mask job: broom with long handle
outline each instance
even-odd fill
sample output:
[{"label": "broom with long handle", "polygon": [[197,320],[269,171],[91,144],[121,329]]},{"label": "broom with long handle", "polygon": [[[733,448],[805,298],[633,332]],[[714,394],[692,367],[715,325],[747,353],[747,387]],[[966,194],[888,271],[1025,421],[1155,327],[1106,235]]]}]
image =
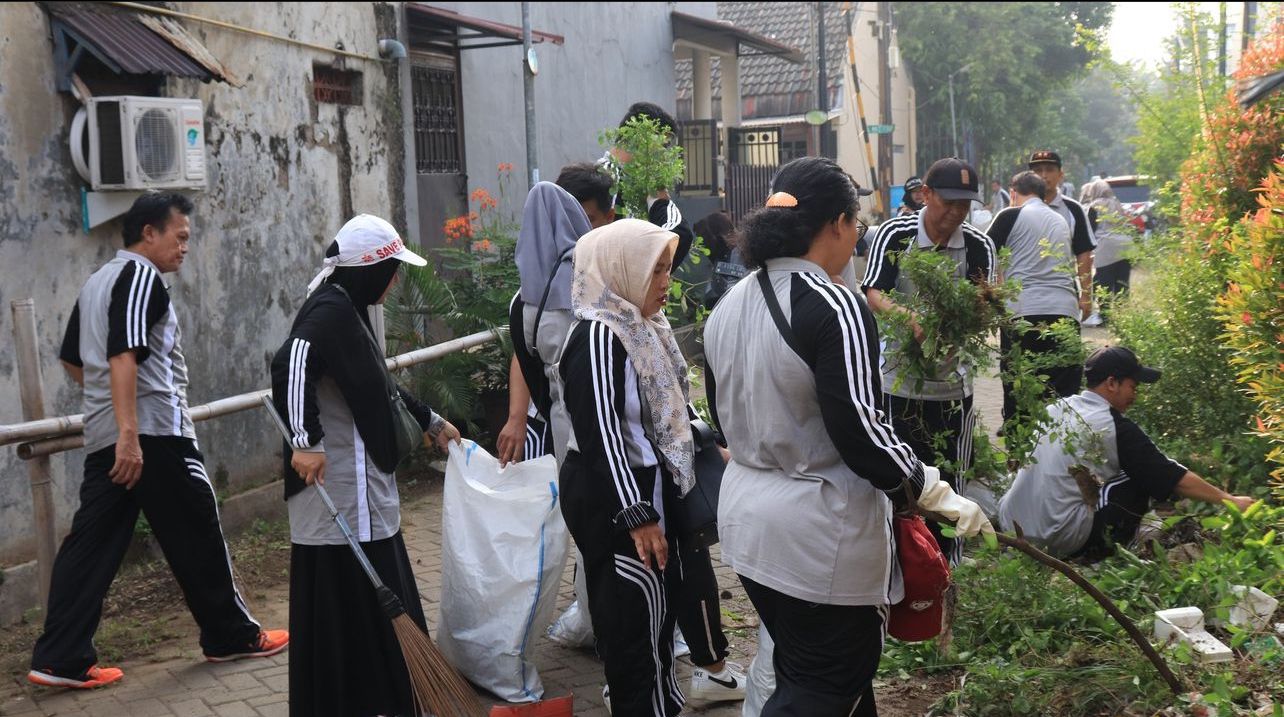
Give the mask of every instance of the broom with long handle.
[{"label": "broom with long handle", "polygon": [[[314,482],[315,488],[331,517],[339,527],[358,562],[373,586],[380,606],[386,616],[390,619],[408,671],[416,710],[420,712],[429,712],[439,717],[482,717],[486,714],[471,686],[447,660],[425,632],[409,617],[399,597],[383,583],[365,554],[342,514],[338,510],[322,485]],[[288,443],[292,436],[272,402],[270,395],[263,395],[262,400],[278,430]]]}]

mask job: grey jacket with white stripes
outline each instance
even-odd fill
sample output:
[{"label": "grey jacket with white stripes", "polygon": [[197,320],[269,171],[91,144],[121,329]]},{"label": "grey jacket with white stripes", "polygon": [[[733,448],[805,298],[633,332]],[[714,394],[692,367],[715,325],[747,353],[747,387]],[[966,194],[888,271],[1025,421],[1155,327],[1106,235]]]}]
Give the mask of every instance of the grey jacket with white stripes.
[{"label": "grey jacket with white stripes", "polygon": [[[330,284],[322,284],[301,307],[287,339],[275,355],[272,364],[273,403],[292,433],[283,467],[293,543],[313,545],[343,544],[343,537],[313,490],[303,490],[304,485],[290,465],[291,450],[326,452],[325,487],[361,542],[385,539],[399,531],[399,501],[393,473],[397,463],[390,389],[382,354],[375,344],[364,319],[343,291]],[[403,389],[396,389],[424,431],[438,418],[431,409]]]},{"label": "grey jacket with white stripes", "polygon": [[718,518],[723,557],[738,573],[775,590],[808,602],[843,605],[881,605],[898,603],[903,594],[892,531],[893,501],[903,498],[903,481],[908,480],[916,493],[922,488],[924,470],[911,448],[896,436],[887,413],[879,371],[879,336],[874,318],[863,298],[834,283],[819,266],[800,258],[781,258],[768,261],[770,282],[796,339],[797,352],[788,345],[770,315],[759,281],[753,275],[735,285],[714,309],[705,328],[706,382],[710,406],[733,455],[723,479]]},{"label": "grey jacket with white stripes", "polygon": [[85,447],[89,453],[116,443],[118,432],[111,400],[109,358],[133,350],[138,360],[136,406],[139,435],[196,438],[186,399],[187,372],[180,344],[181,331],[167,290],[154,264],[144,257],[128,250],[119,250],[117,256],[89,277],[82,289],[67,325],[59,358],[84,370]]}]

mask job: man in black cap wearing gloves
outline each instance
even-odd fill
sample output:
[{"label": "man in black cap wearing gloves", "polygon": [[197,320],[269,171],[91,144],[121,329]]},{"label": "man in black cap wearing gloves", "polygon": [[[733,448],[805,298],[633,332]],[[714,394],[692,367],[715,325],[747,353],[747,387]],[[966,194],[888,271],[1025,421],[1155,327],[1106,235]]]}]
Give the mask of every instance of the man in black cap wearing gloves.
[{"label": "man in black cap wearing gloves", "polygon": [[[899,273],[899,258],[909,251],[934,251],[946,254],[956,265],[955,275],[959,281],[994,282],[996,263],[994,244],[983,231],[965,222],[973,201],[979,201],[977,172],[971,165],[955,157],[935,161],[923,179],[923,208],[916,213],[897,217],[882,224],[871,243],[870,255],[862,286],[869,304],[876,314],[906,310],[885,296],[890,289],[907,296],[917,292],[911,281]],[[955,359],[944,361],[926,377],[910,373],[902,364],[900,346],[889,338],[883,352],[882,387],[889,395],[889,406],[896,434],[913,448],[919,459],[931,465],[943,465],[936,448],[938,437],[945,436],[944,462],[964,470],[970,466],[974,422],[971,367]],[[961,542],[940,535],[933,524],[933,531],[945,554],[956,564],[961,555]],[[942,470],[941,477],[961,496],[964,489],[957,475]],[[915,321],[915,338],[920,341],[925,338]]]},{"label": "man in black cap wearing gloves", "polygon": [[1057,556],[1096,560],[1110,553],[1113,543],[1128,543],[1134,538],[1142,516],[1150,509],[1151,500],[1163,500],[1172,495],[1215,504],[1228,499],[1244,510],[1255,501],[1251,497],[1230,495],[1163,454],[1138,425],[1124,415],[1136,398],[1139,383],[1156,383],[1161,371],[1142,365],[1132,350],[1119,346],[1099,348],[1087,358],[1084,368],[1088,388],[1080,394],[1063,398],[1049,406],[1050,421],[1039,440],[1029,464],[1022,468],[1000,503],[1000,520],[1005,531],[1019,524],[1027,539]]},{"label": "man in black cap wearing gloves", "polygon": [[1052,150],[1039,150],[1032,153],[1027,167],[1045,181],[1046,186],[1045,203],[1064,218],[1071,233],[1071,244],[1075,255],[1079,280],[1079,294],[1080,320],[1086,319],[1092,312],[1093,299],[1092,292],[1093,250],[1096,245],[1095,235],[1086,212],[1078,202],[1060,192],[1060,187],[1065,178],[1060,155]]}]

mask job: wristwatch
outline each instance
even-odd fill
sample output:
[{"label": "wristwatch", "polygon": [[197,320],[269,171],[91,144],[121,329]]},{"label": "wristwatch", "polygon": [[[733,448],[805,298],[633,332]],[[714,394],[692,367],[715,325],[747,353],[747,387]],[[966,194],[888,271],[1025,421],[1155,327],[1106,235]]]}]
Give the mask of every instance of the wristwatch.
[{"label": "wristwatch", "polygon": [[437,413],[433,412],[428,428],[425,432],[431,439],[434,439],[441,433],[447,421]]}]

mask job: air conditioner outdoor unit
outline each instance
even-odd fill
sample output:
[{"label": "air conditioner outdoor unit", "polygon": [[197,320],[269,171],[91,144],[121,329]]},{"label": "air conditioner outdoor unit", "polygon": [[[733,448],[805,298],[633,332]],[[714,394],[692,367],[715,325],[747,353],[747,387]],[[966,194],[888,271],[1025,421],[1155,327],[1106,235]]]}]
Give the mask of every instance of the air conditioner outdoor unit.
[{"label": "air conditioner outdoor unit", "polygon": [[[92,97],[73,121],[71,143],[76,167],[95,190],[197,189],[206,187],[205,143],[203,121],[203,105],[200,100],[131,96]],[[87,131],[88,161],[84,162],[83,149],[86,143],[80,133]]]}]

